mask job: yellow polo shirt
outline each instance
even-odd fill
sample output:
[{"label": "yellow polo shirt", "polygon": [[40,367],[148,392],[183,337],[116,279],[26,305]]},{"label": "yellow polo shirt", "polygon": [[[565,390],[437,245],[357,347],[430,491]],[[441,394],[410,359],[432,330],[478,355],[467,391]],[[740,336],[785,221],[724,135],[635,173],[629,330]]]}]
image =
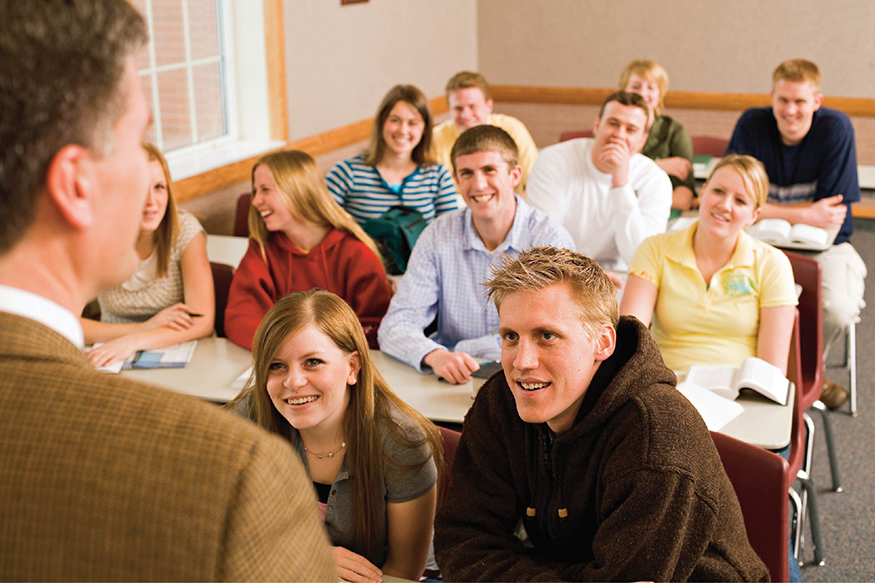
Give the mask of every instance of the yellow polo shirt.
[{"label": "yellow polo shirt", "polygon": [[657,297],[651,329],[652,335],[660,347],[666,365],[673,370],[683,371],[695,364],[716,364],[739,365],[745,358],[756,355],[760,312],[762,308],[797,305],[792,268],[788,259],[782,252],[741,232],[734,252],[728,263],[715,273],[707,286],[697,266],[692,241],[698,221],[686,230],[650,237],[639,246],[628,272],[657,286]]},{"label": "yellow polo shirt", "polygon": [[[522,194],[538,154],[538,150],[529,132],[523,123],[516,118],[502,114],[492,113],[490,117],[489,123],[506,131],[514,140],[519,151],[519,162],[522,168],[522,177],[520,183],[515,190]],[[456,140],[460,135],[451,118],[436,126],[433,130],[432,143],[432,156],[454,174],[450,158],[451,150]]]}]

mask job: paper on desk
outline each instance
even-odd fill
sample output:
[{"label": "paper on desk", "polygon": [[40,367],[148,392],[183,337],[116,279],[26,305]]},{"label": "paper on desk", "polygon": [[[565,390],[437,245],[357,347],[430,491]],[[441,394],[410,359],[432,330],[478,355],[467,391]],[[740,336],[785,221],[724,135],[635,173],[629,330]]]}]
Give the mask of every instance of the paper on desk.
[{"label": "paper on desk", "polygon": [[230,388],[235,390],[239,392],[244,389],[249,379],[253,372],[253,368],[254,367],[250,366],[242,373],[231,383]]},{"label": "paper on desk", "polygon": [[691,402],[700,414],[705,422],[707,427],[710,431],[718,431],[743,412],[744,408],[741,404],[718,395],[711,391],[693,383],[682,382],[677,385],[678,391]]},{"label": "paper on desk", "polygon": [[[120,373],[123,367],[131,358],[130,356],[128,359],[121,359],[100,367],[96,367],[96,370],[103,372],[118,374]],[[98,343],[94,343],[94,345],[90,347],[86,347],[85,351],[86,353],[90,350],[96,348],[103,345],[105,343],[99,342]]]}]

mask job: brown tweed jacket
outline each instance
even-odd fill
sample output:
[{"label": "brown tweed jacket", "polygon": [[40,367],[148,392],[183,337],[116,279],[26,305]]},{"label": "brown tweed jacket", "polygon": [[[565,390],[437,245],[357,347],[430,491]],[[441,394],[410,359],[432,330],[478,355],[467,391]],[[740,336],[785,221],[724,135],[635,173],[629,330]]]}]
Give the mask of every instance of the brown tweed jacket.
[{"label": "brown tweed jacket", "polygon": [[0,313],[0,580],[190,580],[338,580],[327,539],[319,520],[312,488],[295,453],[287,443],[211,405],[119,377],[94,371],[82,353],[60,334],[29,319]]}]

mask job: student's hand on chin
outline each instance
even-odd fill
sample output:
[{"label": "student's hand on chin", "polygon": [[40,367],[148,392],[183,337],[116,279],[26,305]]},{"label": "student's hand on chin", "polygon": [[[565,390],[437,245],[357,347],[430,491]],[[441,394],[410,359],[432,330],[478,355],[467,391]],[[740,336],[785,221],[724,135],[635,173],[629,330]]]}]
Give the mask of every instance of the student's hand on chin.
[{"label": "student's hand on chin", "polygon": [[128,337],[122,337],[105,343],[99,347],[91,349],[87,354],[91,364],[95,367],[99,367],[108,365],[119,360],[124,360],[138,350],[137,345]]},{"label": "student's hand on chin", "polygon": [[346,581],[355,583],[382,582],[382,572],[365,558],[343,547],[335,546],[333,550],[334,561],[342,581]]}]

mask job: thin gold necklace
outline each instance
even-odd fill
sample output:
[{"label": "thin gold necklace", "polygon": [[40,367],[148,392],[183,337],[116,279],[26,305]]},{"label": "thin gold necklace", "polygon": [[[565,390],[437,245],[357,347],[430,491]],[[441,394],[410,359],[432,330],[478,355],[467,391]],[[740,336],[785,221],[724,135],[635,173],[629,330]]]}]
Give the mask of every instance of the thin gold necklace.
[{"label": "thin gold necklace", "polygon": [[310,451],[307,447],[302,445],[305,452],[315,456],[320,460],[326,457],[333,458],[341,449],[345,449],[348,444],[344,441],[337,448],[330,452],[322,454]]}]

